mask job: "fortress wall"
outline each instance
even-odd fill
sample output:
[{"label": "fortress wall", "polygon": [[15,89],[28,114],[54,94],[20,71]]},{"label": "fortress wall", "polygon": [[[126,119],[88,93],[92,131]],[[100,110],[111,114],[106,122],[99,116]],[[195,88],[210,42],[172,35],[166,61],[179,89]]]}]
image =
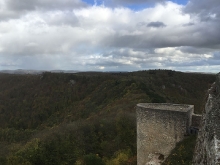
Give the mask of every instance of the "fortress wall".
[{"label": "fortress wall", "polygon": [[220,163],[220,90],[219,92],[220,86],[220,74],[217,75],[216,83],[212,85],[212,87],[209,91],[209,96],[206,103],[204,113],[202,117],[201,127],[199,131],[195,150],[194,154],[193,163],[195,165],[219,165]]},{"label": "fortress wall", "polygon": [[149,104],[143,103],[139,103],[136,108],[137,118],[137,155],[138,165],[150,165],[151,163],[158,164],[164,160],[169,154],[171,150],[175,148],[176,143],[182,140],[185,134],[187,134],[191,125],[191,118],[193,111],[194,106],[190,105],[166,104],[155,104],[151,103]]}]

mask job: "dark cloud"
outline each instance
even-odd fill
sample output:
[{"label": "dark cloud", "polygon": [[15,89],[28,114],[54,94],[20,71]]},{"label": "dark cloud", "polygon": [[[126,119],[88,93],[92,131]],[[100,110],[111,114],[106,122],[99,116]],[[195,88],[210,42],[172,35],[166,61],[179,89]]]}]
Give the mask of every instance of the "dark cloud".
[{"label": "dark cloud", "polygon": [[184,53],[197,54],[205,54],[210,53],[214,50],[211,49],[198,47],[184,46],[180,47],[177,49]]},{"label": "dark cloud", "polygon": [[[10,19],[16,19],[20,18],[20,17],[30,13],[30,12],[34,11],[38,12],[39,11],[52,11],[56,10],[61,11],[71,11],[75,9],[79,9],[84,7],[88,7],[88,4],[80,0],[0,0],[0,21],[6,21]],[[4,5],[1,9],[1,5],[4,4]]]},{"label": "dark cloud", "polygon": [[220,47],[220,36],[218,23],[206,24],[200,24],[200,23],[196,26],[191,27],[175,28],[157,28],[158,30],[154,32],[149,32],[138,34],[134,34],[118,35],[117,33],[114,35],[109,36],[108,40],[103,40],[102,44],[107,45],[114,47],[120,47],[143,48],[151,48],[174,47],[188,46],[192,47],[214,49],[219,49]]},{"label": "dark cloud", "polygon": [[189,13],[198,16],[202,20],[200,21],[204,21],[219,20],[220,18],[220,1],[218,0],[190,0],[189,2],[183,11],[186,13]]},{"label": "dark cloud", "polygon": [[79,0],[8,0],[6,1],[5,1],[7,6],[9,10],[18,11],[26,11],[42,9],[50,10],[57,9],[61,10],[65,9],[69,9],[70,10],[75,8],[84,7],[87,5],[83,2]]},{"label": "dark cloud", "polygon": [[148,27],[159,28],[166,27],[166,26],[163,22],[157,21],[153,21],[155,22],[148,22],[150,23],[145,22],[141,22],[137,23],[137,25],[135,26],[140,27]]},{"label": "dark cloud", "polygon": [[156,33],[129,35],[122,35],[124,36],[115,35],[109,36],[108,40],[103,40],[102,44],[111,46],[112,47],[123,47],[139,49],[140,48],[155,48],[170,47],[187,46],[192,44],[195,45],[202,44],[201,41],[197,42],[197,39],[192,39],[191,35],[189,34],[184,34],[179,36],[175,36],[175,32],[174,34],[167,34],[159,32],[156,35]]},{"label": "dark cloud", "polygon": [[19,17],[22,13],[23,12],[16,12],[10,11],[6,11],[4,12],[0,12],[0,23],[2,21],[6,21],[10,19],[15,19]]},{"label": "dark cloud", "polygon": [[157,28],[166,27],[166,25],[162,22],[156,21],[158,22],[151,22],[147,24],[147,27],[152,27]]}]

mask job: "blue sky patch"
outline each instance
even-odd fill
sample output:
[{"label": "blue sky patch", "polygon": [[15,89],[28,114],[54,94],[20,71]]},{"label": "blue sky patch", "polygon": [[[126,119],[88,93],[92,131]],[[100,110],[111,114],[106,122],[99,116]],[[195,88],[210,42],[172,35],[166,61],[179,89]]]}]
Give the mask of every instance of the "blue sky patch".
[{"label": "blue sky patch", "polygon": [[[145,8],[153,7],[155,5],[152,3],[145,3],[141,2],[137,3],[130,4],[132,3],[127,4],[122,2],[118,5],[122,6],[127,7],[134,10],[141,10]],[[100,6],[98,5],[103,5],[103,4],[109,7],[112,6],[114,6],[112,2],[110,1],[112,0],[83,0],[83,1],[92,6],[95,5]],[[185,5],[187,4],[189,0],[170,0],[173,2],[178,4]]]}]

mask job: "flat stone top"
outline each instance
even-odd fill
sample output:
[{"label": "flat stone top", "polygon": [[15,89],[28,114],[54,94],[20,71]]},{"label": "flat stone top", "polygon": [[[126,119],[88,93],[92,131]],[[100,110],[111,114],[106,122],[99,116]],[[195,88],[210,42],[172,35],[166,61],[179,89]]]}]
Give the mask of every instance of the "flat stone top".
[{"label": "flat stone top", "polygon": [[141,107],[151,109],[166,110],[175,111],[179,111],[186,112],[190,109],[193,108],[193,105],[182,104],[178,104],[164,103],[140,103],[136,105],[139,107]]}]

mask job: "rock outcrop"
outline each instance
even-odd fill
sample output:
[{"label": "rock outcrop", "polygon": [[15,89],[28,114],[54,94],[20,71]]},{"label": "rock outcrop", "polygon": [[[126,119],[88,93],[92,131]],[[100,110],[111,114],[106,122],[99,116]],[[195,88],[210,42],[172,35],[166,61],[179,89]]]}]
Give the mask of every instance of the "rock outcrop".
[{"label": "rock outcrop", "polygon": [[216,81],[208,92],[208,96],[204,112],[202,119],[201,127],[198,134],[197,142],[194,155],[193,162],[194,165],[220,165],[220,91],[219,93],[220,85],[220,72],[217,76]]}]

